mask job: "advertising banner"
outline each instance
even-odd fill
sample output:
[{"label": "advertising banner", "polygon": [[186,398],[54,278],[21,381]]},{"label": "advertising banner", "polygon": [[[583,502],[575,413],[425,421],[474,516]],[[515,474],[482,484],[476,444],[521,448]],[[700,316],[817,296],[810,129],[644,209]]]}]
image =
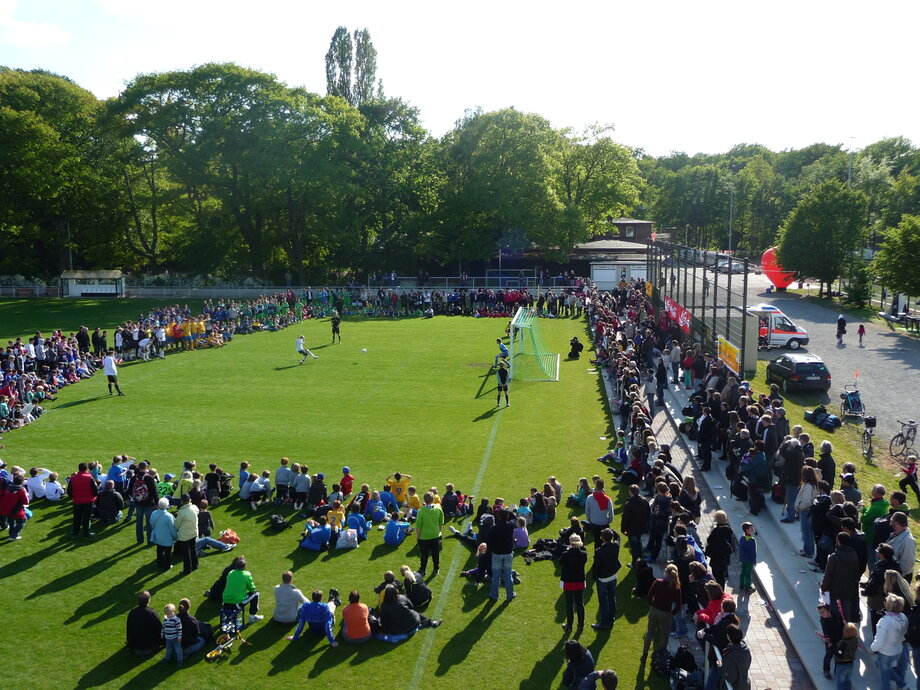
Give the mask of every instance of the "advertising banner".
[{"label": "advertising banner", "polygon": [[729,369],[737,375],[740,375],[740,367],[739,363],[740,357],[740,349],[719,335],[718,340],[718,357],[725,365]]},{"label": "advertising banner", "polygon": [[690,324],[691,316],[690,312],[668,296],[664,296],[665,311],[670,319],[678,324],[682,331],[688,334],[690,333]]}]

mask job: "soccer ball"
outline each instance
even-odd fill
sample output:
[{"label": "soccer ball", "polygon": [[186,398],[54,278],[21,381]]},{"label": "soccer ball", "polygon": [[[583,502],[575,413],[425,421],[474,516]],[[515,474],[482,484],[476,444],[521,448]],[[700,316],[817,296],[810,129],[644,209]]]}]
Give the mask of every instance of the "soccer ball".
[{"label": "soccer ball", "polygon": [[367,351],[367,349],[366,348],[362,348],[361,351],[362,353],[366,353]]}]

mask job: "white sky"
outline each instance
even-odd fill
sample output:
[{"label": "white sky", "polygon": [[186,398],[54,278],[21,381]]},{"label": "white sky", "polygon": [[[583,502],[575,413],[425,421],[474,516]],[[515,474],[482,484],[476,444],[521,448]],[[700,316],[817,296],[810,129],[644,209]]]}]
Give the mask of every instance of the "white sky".
[{"label": "white sky", "polygon": [[905,136],[920,143],[916,40],[920,6],[917,1],[833,2],[822,0],[731,1],[543,2],[509,0],[442,2],[342,0],[324,3],[299,0],[0,0],[0,65],[46,69],[68,76],[100,97],[112,97],[138,73],[188,68],[205,62],[230,61],[276,74],[281,80],[322,94],[325,90],[324,56],[335,27],[368,28],[378,52],[378,71],[387,95],[401,97],[419,108],[426,128],[439,137],[469,108],[496,109],[509,106],[543,115],[555,126],[579,128],[594,122],[614,123],[616,140],[658,156],[673,151],[717,153],[739,143],[759,143],[777,151],[820,142],[860,147],[886,136]]}]

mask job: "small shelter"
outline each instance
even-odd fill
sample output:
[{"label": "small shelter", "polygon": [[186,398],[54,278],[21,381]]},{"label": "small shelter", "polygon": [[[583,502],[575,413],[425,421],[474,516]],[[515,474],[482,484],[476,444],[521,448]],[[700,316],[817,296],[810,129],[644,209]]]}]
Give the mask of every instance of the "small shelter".
[{"label": "small shelter", "polygon": [[123,297],[125,292],[125,281],[121,270],[69,270],[61,273],[62,289],[63,297]]}]

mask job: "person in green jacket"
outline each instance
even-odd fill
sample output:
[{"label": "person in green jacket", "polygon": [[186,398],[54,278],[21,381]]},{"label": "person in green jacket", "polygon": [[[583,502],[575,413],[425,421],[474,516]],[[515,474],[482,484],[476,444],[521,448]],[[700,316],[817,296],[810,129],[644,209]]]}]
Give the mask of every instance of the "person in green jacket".
[{"label": "person in green jacket", "polygon": [[256,589],[250,572],[246,569],[247,565],[245,557],[241,556],[233,561],[234,569],[228,573],[222,597],[224,610],[241,610],[248,602],[250,615],[249,620],[250,625],[263,619],[263,615],[257,615],[259,604],[259,593]]},{"label": "person in green jacket", "polygon": [[444,514],[440,507],[434,504],[433,495],[429,492],[424,495],[424,505],[418,512],[416,519],[416,529],[418,544],[421,555],[420,573],[424,577],[430,555],[434,566],[433,574],[437,575],[439,571],[439,554],[441,546],[441,529],[444,523]]},{"label": "person in green jacket", "polygon": [[884,498],[886,491],[885,487],[879,484],[875,484],[871,490],[871,501],[869,505],[862,508],[861,515],[861,523],[862,529],[865,535],[865,541],[870,547],[868,550],[868,565],[870,570],[877,559],[874,547],[874,521],[878,518],[886,516],[889,511],[889,501]]}]

